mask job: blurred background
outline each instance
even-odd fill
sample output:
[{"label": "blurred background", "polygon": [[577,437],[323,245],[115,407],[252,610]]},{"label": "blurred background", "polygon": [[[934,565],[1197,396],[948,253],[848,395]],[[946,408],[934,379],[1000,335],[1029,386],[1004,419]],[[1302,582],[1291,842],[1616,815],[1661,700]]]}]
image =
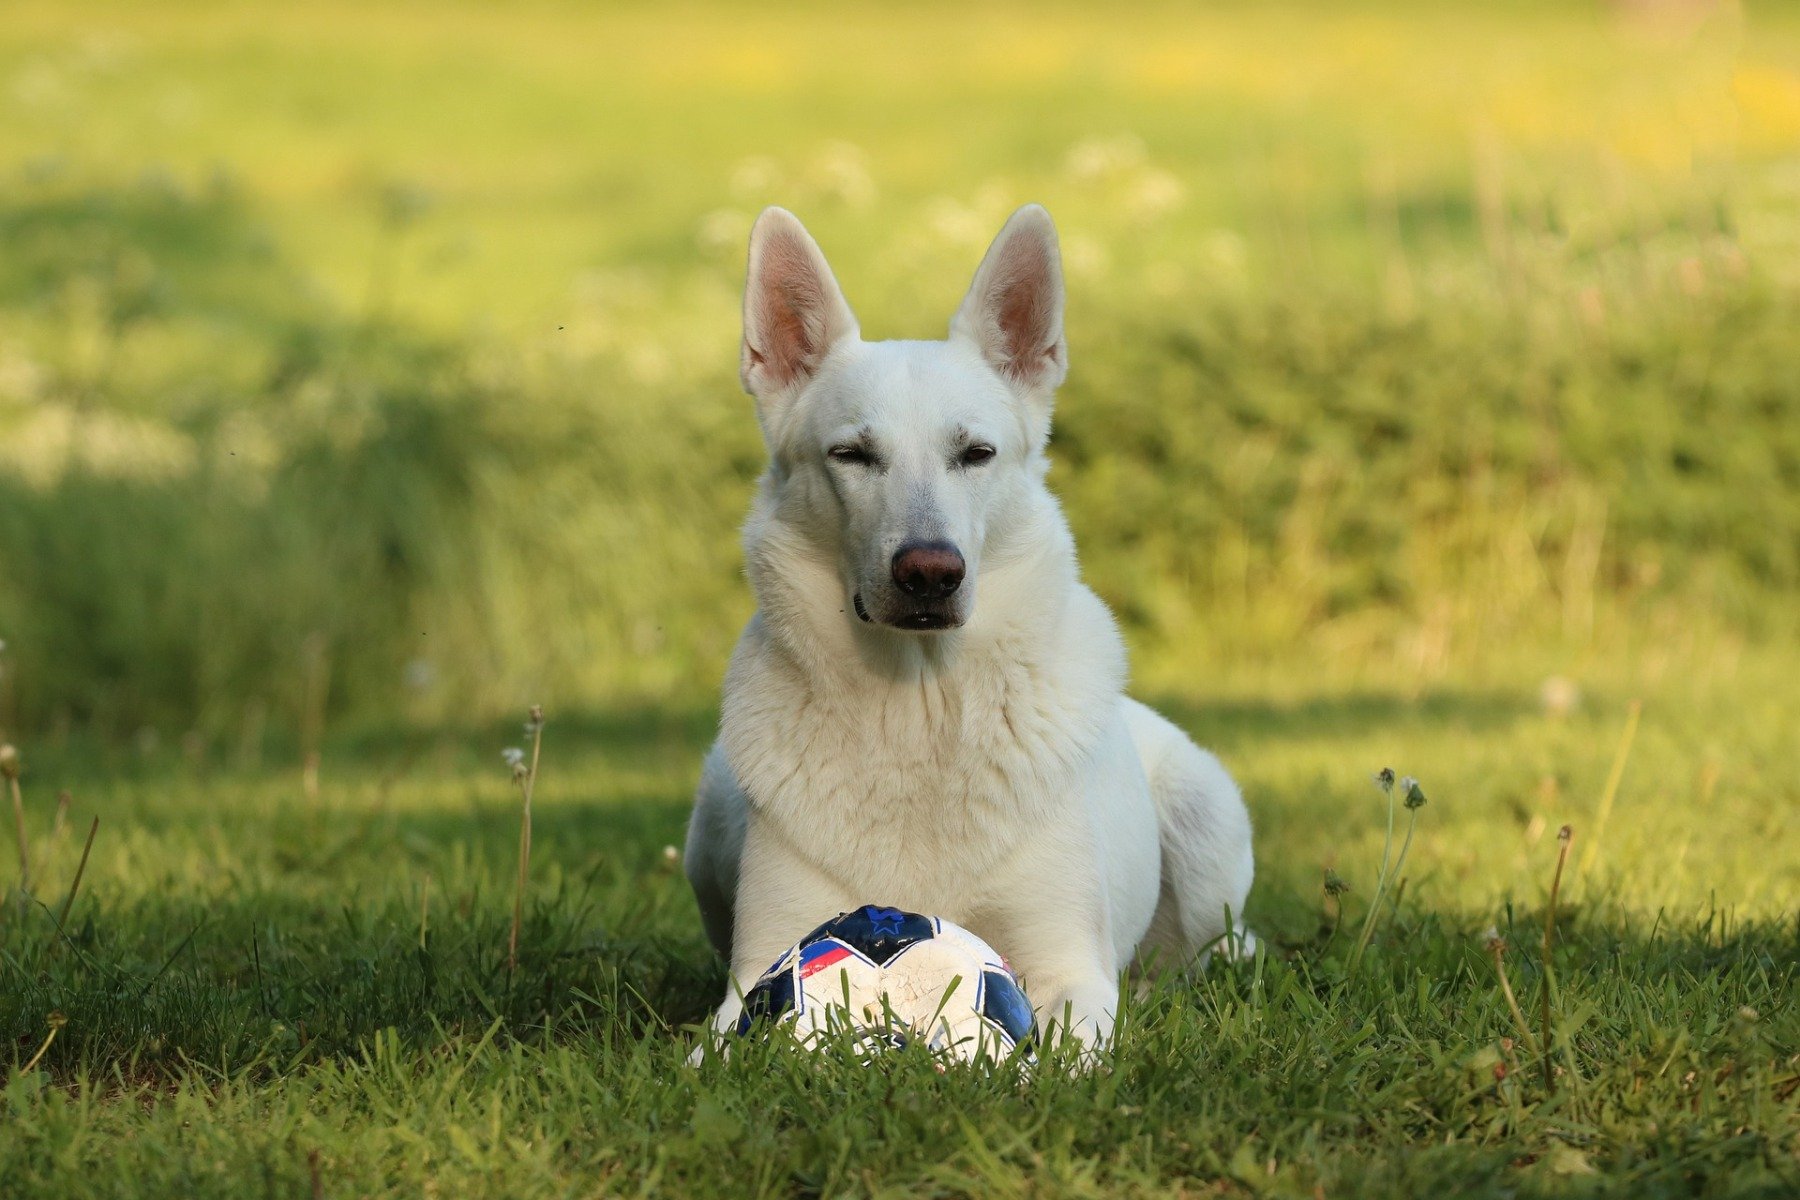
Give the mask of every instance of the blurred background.
[{"label": "blurred background", "polygon": [[1052,479],[1076,528],[1089,578],[1125,621],[1142,685],[1164,695],[1503,680],[1558,698],[1588,672],[1624,682],[1793,662],[1800,523],[1800,12],[1728,3],[823,4],[370,2],[256,6],[208,0],[8,0],[0,40],[0,727],[258,749],[330,722],[478,720],[541,700],[557,711],[659,705],[706,711],[750,602],[736,537],[762,451],[736,372],[743,242],[758,209],[780,202],[809,222],[871,336],[940,336],[989,238],[1020,202],[1048,204],[1065,237],[1073,370],[1059,407]]}]

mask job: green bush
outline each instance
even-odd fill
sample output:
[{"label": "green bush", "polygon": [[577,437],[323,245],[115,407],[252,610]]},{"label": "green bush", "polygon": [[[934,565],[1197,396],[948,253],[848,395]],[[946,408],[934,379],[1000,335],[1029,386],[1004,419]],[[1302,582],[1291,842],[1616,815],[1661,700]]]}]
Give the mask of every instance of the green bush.
[{"label": "green bush", "polygon": [[[253,201],[229,183],[82,185],[56,177],[16,180],[0,219],[12,249],[0,276],[0,616],[14,721],[229,732],[278,712],[282,730],[300,721],[317,688],[337,710],[461,716],[517,707],[523,694],[574,701],[711,684],[748,609],[734,537],[761,456],[753,421],[732,377],[729,275],[620,285],[587,345],[570,349],[426,333],[370,312],[346,314],[319,300],[257,222]],[[1076,333],[1075,370],[1059,408],[1053,478],[1079,535],[1088,572],[1150,656],[1170,669],[1324,639],[1339,653],[1381,651],[1425,621],[1453,625],[1462,640],[1583,637],[1594,605],[1665,606],[1759,636],[1785,627],[1779,598],[1800,584],[1800,401],[1791,385],[1796,298],[1765,281],[1729,278],[1699,294],[1638,287],[1618,311],[1584,319],[1578,283],[1543,282],[1517,302],[1475,277],[1446,285],[1443,301],[1399,313],[1357,292],[1209,297],[1199,282],[1152,308],[1126,283],[1090,302]],[[651,327],[695,326],[694,360],[643,365]]]}]

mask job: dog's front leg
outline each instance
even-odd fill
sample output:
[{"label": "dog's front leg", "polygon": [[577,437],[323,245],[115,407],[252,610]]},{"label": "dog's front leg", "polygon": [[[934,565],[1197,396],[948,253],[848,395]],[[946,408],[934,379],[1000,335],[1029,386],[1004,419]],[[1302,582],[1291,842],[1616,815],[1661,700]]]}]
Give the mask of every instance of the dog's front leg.
[{"label": "dog's front leg", "polygon": [[[812,929],[856,905],[842,885],[814,865],[772,823],[752,810],[746,831],[738,878],[732,941],[732,958],[726,993],[710,1025],[713,1043],[734,1029],[742,1013],[744,994],[782,955]],[[690,1062],[697,1062],[704,1053],[705,1042],[696,1048]]]},{"label": "dog's front leg", "polygon": [[1036,1013],[1040,1032],[1047,1045],[1070,1037],[1082,1045],[1085,1056],[1104,1050],[1111,1041],[1120,1001],[1118,977],[1092,956],[1056,952],[1046,947],[1034,952],[1021,949],[1017,964]]},{"label": "dog's front leg", "polygon": [[1104,893],[1093,870],[1067,863],[1018,885],[984,915],[979,930],[1003,953],[1021,978],[1036,1011],[1040,1033],[1048,1041],[1072,1036],[1091,1052],[1102,1050],[1110,1040],[1121,999]]}]

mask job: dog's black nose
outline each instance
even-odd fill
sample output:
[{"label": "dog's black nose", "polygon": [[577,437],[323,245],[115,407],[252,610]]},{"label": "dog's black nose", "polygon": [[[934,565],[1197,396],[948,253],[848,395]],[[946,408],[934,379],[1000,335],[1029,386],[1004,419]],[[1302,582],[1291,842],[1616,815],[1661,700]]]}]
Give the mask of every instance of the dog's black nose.
[{"label": "dog's black nose", "polygon": [[892,560],[892,576],[897,586],[908,595],[924,600],[942,600],[956,591],[964,578],[966,567],[964,559],[955,546],[945,542],[903,544]]}]

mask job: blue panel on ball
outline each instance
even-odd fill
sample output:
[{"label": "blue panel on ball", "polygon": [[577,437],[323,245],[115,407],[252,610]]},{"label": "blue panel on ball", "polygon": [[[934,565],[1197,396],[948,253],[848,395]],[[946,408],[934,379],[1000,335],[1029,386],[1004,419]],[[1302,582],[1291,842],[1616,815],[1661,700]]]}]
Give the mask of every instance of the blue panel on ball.
[{"label": "blue panel on ball", "polygon": [[1017,1043],[1022,1044],[1031,1040],[1034,1029],[1034,1014],[1030,1003],[1016,981],[1006,972],[989,970],[984,975],[980,1010],[983,1016],[1000,1027]]},{"label": "blue panel on ball", "polygon": [[935,936],[936,928],[931,918],[897,909],[866,905],[850,912],[844,913],[816,928],[800,941],[804,944],[828,938],[837,939],[878,965],[882,965],[908,946]]},{"label": "blue panel on ball", "polygon": [[778,1020],[796,1009],[795,972],[790,969],[773,972],[759,980],[744,996],[744,1006],[737,1025],[737,1032],[741,1035],[749,1032],[753,1024],[760,1019]]}]

